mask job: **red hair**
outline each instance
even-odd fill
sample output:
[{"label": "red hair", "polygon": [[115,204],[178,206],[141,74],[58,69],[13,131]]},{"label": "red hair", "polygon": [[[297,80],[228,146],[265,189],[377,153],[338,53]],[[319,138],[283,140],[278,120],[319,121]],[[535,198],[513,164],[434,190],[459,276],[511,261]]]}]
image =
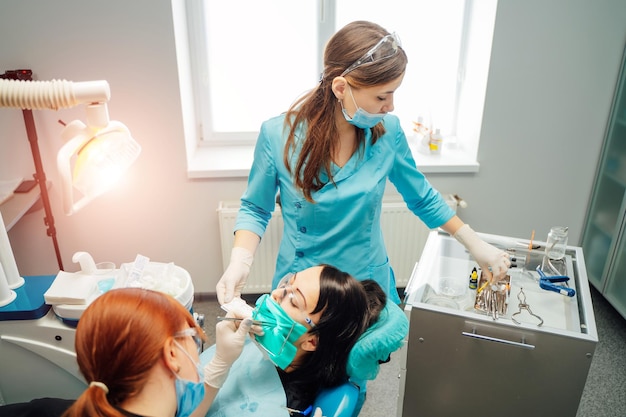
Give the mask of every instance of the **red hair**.
[{"label": "red hair", "polygon": [[64,417],[92,416],[113,417],[124,417],[117,409],[124,401],[138,394],[146,382],[151,369],[163,358],[163,347],[168,339],[185,327],[196,327],[201,335],[203,333],[187,309],[174,298],[164,293],[138,288],[124,288],[111,290],[97,298],[83,313],[77,326],[75,346],[79,367],[88,384],[92,382],[100,382],[108,388],[108,394],[101,386],[89,386],[64,415]]}]

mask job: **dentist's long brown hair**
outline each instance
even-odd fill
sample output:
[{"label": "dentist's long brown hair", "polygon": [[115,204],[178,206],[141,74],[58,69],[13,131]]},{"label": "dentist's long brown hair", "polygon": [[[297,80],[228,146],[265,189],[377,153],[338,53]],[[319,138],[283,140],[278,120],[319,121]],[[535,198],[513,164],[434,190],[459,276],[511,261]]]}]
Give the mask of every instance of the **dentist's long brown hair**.
[{"label": "dentist's long brown hair", "polygon": [[[354,62],[365,54],[389,32],[376,23],[365,21],[356,21],[346,25],[332,36],[326,46],[324,56],[324,71],[317,86],[294,103],[288,111],[285,120],[285,127],[288,134],[283,156],[283,161],[288,170],[292,173],[296,187],[301,189],[306,199],[313,202],[312,193],[320,189],[325,185],[320,178],[320,173],[325,172],[332,182],[331,164],[333,152],[338,143],[339,134],[335,121],[335,116],[339,103],[331,88],[333,79],[339,76]],[[404,73],[408,62],[406,54],[402,48],[398,48],[398,53],[390,58],[365,64],[344,75],[353,88],[369,87],[386,83],[398,78]],[[384,125],[380,123],[372,129],[372,144],[385,133]],[[302,149],[294,167],[290,162],[293,153],[300,145]],[[365,137],[363,129],[356,128],[357,132],[357,141],[360,146]]]}]

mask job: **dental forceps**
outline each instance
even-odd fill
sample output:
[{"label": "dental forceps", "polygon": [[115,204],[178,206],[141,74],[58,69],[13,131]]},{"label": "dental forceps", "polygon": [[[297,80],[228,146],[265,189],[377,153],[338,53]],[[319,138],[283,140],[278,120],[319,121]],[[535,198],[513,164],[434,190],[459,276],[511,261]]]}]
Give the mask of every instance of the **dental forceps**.
[{"label": "dental forceps", "polygon": [[575,296],[575,290],[571,288],[567,287],[563,285],[556,285],[555,283],[563,282],[565,283],[571,279],[567,276],[563,275],[548,276],[542,271],[540,266],[537,266],[536,270],[540,277],[539,283],[540,287],[545,290],[552,291],[571,297]]},{"label": "dental forceps", "polygon": [[523,309],[524,309],[532,316],[538,319],[541,322],[536,326],[541,326],[544,322],[542,318],[532,312],[529,306],[526,302],[526,296],[524,292],[523,293],[523,288],[520,288],[520,291],[517,296],[519,301],[518,308],[518,312],[512,314],[511,319],[515,324],[521,325],[521,323],[515,319],[515,316],[521,314]]}]

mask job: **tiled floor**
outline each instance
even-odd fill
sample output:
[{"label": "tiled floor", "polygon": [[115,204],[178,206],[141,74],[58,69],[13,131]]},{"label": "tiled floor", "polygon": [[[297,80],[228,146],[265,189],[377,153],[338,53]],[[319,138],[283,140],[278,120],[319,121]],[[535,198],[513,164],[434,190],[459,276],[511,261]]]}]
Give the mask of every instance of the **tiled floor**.
[{"label": "tiled floor", "polygon": [[597,345],[577,415],[577,417],[626,417],[626,321],[608,302],[599,292],[592,287],[591,291],[599,341]]},{"label": "tiled floor", "polygon": [[[576,417],[626,417],[626,320],[592,287],[591,292],[599,338],[588,377]],[[368,397],[359,417],[396,416],[399,386],[399,361],[394,355],[389,363],[382,365],[378,378],[368,384]],[[210,340],[214,340],[215,317],[223,314],[214,296],[197,296],[194,305],[194,311],[205,316],[205,328]],[[255,295],[245,297],[251,305],[256,299]],[[548,395],[558,397],[558,387]]]}]

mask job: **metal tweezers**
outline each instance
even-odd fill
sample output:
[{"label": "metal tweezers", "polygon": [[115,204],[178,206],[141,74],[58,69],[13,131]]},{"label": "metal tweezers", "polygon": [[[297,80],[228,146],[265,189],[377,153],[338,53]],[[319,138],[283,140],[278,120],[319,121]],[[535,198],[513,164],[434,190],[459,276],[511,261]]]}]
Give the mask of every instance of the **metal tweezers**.
[{"label": "metal tweezers", "polygon": [[521,314],[523,309],[525,309],[532,316],[536,318],[541,322],[536,326],[541,326],[544,322],[542,318],[532,312],[529,306],[526,302],[526,296],[524,292],[523,293],[523,288],[520,288],[520,291],[517,296],[519,301],[518,307],[519,311],[511,315],[511,319],[515,324],[521,325],[521,322],[517,321],[514,317],[519,314]]}]

